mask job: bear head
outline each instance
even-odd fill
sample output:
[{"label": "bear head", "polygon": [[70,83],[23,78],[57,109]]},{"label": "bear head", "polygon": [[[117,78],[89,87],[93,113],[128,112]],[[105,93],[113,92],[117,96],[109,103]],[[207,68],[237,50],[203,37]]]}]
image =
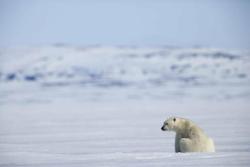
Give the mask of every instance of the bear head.
[{"label": "bear head", "polygon": [[179,128],[177,127],[179,120],[180,122],[180,119],[176,117],[171,117],[169,118],[165,121],[164,122],[163,127],[162,125],[161,130],[166,131],[175,131]]}]

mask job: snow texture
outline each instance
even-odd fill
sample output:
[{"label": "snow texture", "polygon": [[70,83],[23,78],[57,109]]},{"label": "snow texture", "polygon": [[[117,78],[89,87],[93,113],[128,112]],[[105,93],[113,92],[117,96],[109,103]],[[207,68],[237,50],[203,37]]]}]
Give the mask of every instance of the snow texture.
[{"label": "snow texture", "polygon": [[[209,48],[136,47],[114,47],[94,46],[89,47],[49,46],[50,47],[14,48],[0,49],[0,167],[43,166],[47,167],[64,166],[143,166],[250,166],[250,130],[249,126],[250,112],[250,52],[246,50],[229,50]],[[187,118],[197,123],[215,141],[216,153],[174,153],[174,133],[160,131],[164,119],[173,115]]]}]

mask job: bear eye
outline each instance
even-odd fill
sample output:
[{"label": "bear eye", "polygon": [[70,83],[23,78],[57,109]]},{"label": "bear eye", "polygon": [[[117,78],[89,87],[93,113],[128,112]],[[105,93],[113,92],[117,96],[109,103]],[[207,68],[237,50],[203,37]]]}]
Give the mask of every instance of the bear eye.
[{"label": "bear eye", "polygon": [[173,118],[174,123],[176,120],[176,118]]}]

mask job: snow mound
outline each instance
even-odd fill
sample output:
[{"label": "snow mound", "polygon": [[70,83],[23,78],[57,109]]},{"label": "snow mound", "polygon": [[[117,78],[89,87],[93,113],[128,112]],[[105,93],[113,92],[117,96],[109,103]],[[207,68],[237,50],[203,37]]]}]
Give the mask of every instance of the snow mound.
[{"label": "snow mound", "polygon": [[0,53],[1,57],[0,72],[1,82],[13,81],[28,82],[35,82],[46,85],[63,85],[76,84],[96,86],[136,86],[149,85],[162,86],[170,84],[184,84],[193,85],[216,84],[249,84],[250,82],[248,71],[250,70],[250,56],[249,52],[199,48],[184,49],[162,48],[142,48],[120,47],[88,47],[84,48],[66,47],[57,47],[52,47],[30,48],[8,49],[2,49]]}]

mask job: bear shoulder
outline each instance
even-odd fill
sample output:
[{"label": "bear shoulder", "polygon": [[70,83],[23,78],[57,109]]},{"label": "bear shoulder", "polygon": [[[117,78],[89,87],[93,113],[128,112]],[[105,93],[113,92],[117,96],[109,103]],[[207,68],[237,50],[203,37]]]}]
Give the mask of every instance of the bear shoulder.
[{"label": "bear shoulder", "polygon": [[185,120],[183,121],[181,126],[182,126],[183,131],[182,132],[185,137],[190,138],[196,138],[201,136],[205,133],[203,131],[198,125],[191,121],[187,119],[183,119]]},{"label": "bear shoulder", "polygon": [[195,138],[203,136],[204,134],[203,130],[201,128],[194,124],[194,125],[191,126],[188,132],[189,134],[189,138]]}]

